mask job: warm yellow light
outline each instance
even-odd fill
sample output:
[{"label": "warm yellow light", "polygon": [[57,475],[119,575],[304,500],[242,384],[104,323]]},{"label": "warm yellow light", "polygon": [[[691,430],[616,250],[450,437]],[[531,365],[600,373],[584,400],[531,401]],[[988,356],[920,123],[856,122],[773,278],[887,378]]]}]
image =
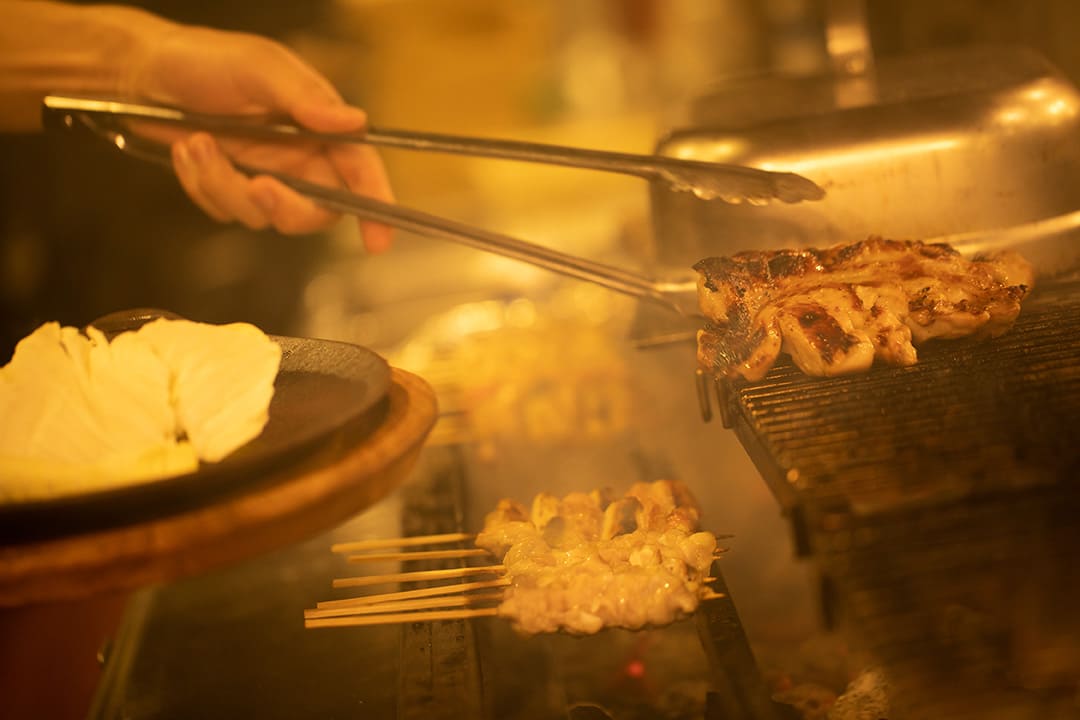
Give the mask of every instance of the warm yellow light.
[{"label": "warm yellow light", "polygon": [[1076,107],[1072,104],[1063,99],[1058,99],[1048,104],[1046,111],[1049,115],[1056,116],[1072,116],[1076,114]]},{"label": "warm yellow light", "polygon": [[899,160],[907,157],[954,150],[960,147],[964,141],[958,136],[953,137],[934,137],[879,144],[867,144],[844,148],[839,148],[807,158],[785,158],[761,162],[756,165],[764,170],[808,174],[815,170],[840,166],[862,165],[869,166],[889,161]]}]

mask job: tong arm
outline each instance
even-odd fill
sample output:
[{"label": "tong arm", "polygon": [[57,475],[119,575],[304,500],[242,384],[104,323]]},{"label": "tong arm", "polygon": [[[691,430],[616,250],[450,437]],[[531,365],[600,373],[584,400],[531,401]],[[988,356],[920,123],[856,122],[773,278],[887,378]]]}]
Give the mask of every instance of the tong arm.
[{"label": "tong arm", "polygon": [[163,105],[97,96],[53,95],[44,97],[45,112],[77,112],[88,115],[161,122],[214,133],[262,139],[301,140],[340,143],[361,143],[419,151],[428,151],[557,165],[631,175],[666,184],[672,190],[692,193],[703,200],[717,199],[731,203],[763,204],[776,200],[793,203],[824,198],[824,191],[809,179],[792,173],[767,171],[755,168],[653,155],[642,155],[501,139],[477,138],[405,130],[370,127],[363,132],[329,133],[313,131],[284,120],[257,116],[215,115],[189,112]]},{"label": "tong arm", "polygon": [[[484,229],[414,209],[314,183],[280,172],[235,164],[237,170],[249,176],[262,175],[273,177],[297,192],[332,210],[379,222],[422,235],[449,240],[518,260],[568,276],[594,283],[625,294],[659,303],[685,316],[697,316],[696,281],[688,277],[683,281],[657,281],[638,274],[527,242],[504,234]],[[169,150],[160,143],[142,138],[116,125],[115,119],[72,111],[54,111],[45,113],[46,128],[70,131],[87,131],[109,142],[126,154],[157,165],[172,168]]]}]

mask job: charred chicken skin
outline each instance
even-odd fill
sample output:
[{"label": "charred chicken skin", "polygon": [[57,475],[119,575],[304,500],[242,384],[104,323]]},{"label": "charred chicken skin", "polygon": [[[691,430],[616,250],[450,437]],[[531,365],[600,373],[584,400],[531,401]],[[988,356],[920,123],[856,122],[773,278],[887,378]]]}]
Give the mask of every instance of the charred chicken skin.
[{"label": "charred chicken skin", "polygon": [[916,346],[931,339],[1000,335],[1011,327],[1033,285],[1033,268],[1016,252],[1004,251],[967,260],[951,246],[872,237],[862,242],[825,249],[797,249],[741,253],[728,257],[711,257],[697,262],[699,306],[708,323],[698,334],[699,365],[718,376],[760,380],[784,351],[804,373],[815,376],[832,376],[866,371],[876,359],[892,366],[909,366],[917,362]]}]

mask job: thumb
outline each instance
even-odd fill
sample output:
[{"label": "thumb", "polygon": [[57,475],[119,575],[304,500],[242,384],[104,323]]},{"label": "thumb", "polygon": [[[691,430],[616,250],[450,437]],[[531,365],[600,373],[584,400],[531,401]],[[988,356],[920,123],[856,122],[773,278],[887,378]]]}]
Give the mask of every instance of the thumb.
[{"label": "thumb", "polygon": [[362,110],[346,104],[339,100],[325,99],[309,100],[296,103],[291,110],[291,115],[299,124],[312,130],[323,132],[346,132],[362,130],[367,124],[367,114]]}]

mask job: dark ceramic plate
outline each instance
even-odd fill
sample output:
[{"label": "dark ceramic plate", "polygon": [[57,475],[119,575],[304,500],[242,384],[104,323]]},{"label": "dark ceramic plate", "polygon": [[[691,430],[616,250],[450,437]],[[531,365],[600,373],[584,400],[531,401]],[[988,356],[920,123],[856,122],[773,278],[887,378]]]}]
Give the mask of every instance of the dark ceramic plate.
[{"label": "dark ceramic plate", "polygon": [[[374,431],[385,418],[391,372],[385,360],[368,349],[340,342],[272,336],[283,348],[282,360],[269,410],[269,421],[260,435],[219,463],[202,465],[198,471],[186,475],[148,481],[104,490],[25,502],[0,503],[0,543],[10,544],[56,538],[150,520],[217,502],[264,485],[289,479],[291,469],[296,469],[315,455],[346,449]],[[93,323],[108,334],[132,327],[105,327],[102,321]],[[152,317],[142,317],[136,327]]]}]

